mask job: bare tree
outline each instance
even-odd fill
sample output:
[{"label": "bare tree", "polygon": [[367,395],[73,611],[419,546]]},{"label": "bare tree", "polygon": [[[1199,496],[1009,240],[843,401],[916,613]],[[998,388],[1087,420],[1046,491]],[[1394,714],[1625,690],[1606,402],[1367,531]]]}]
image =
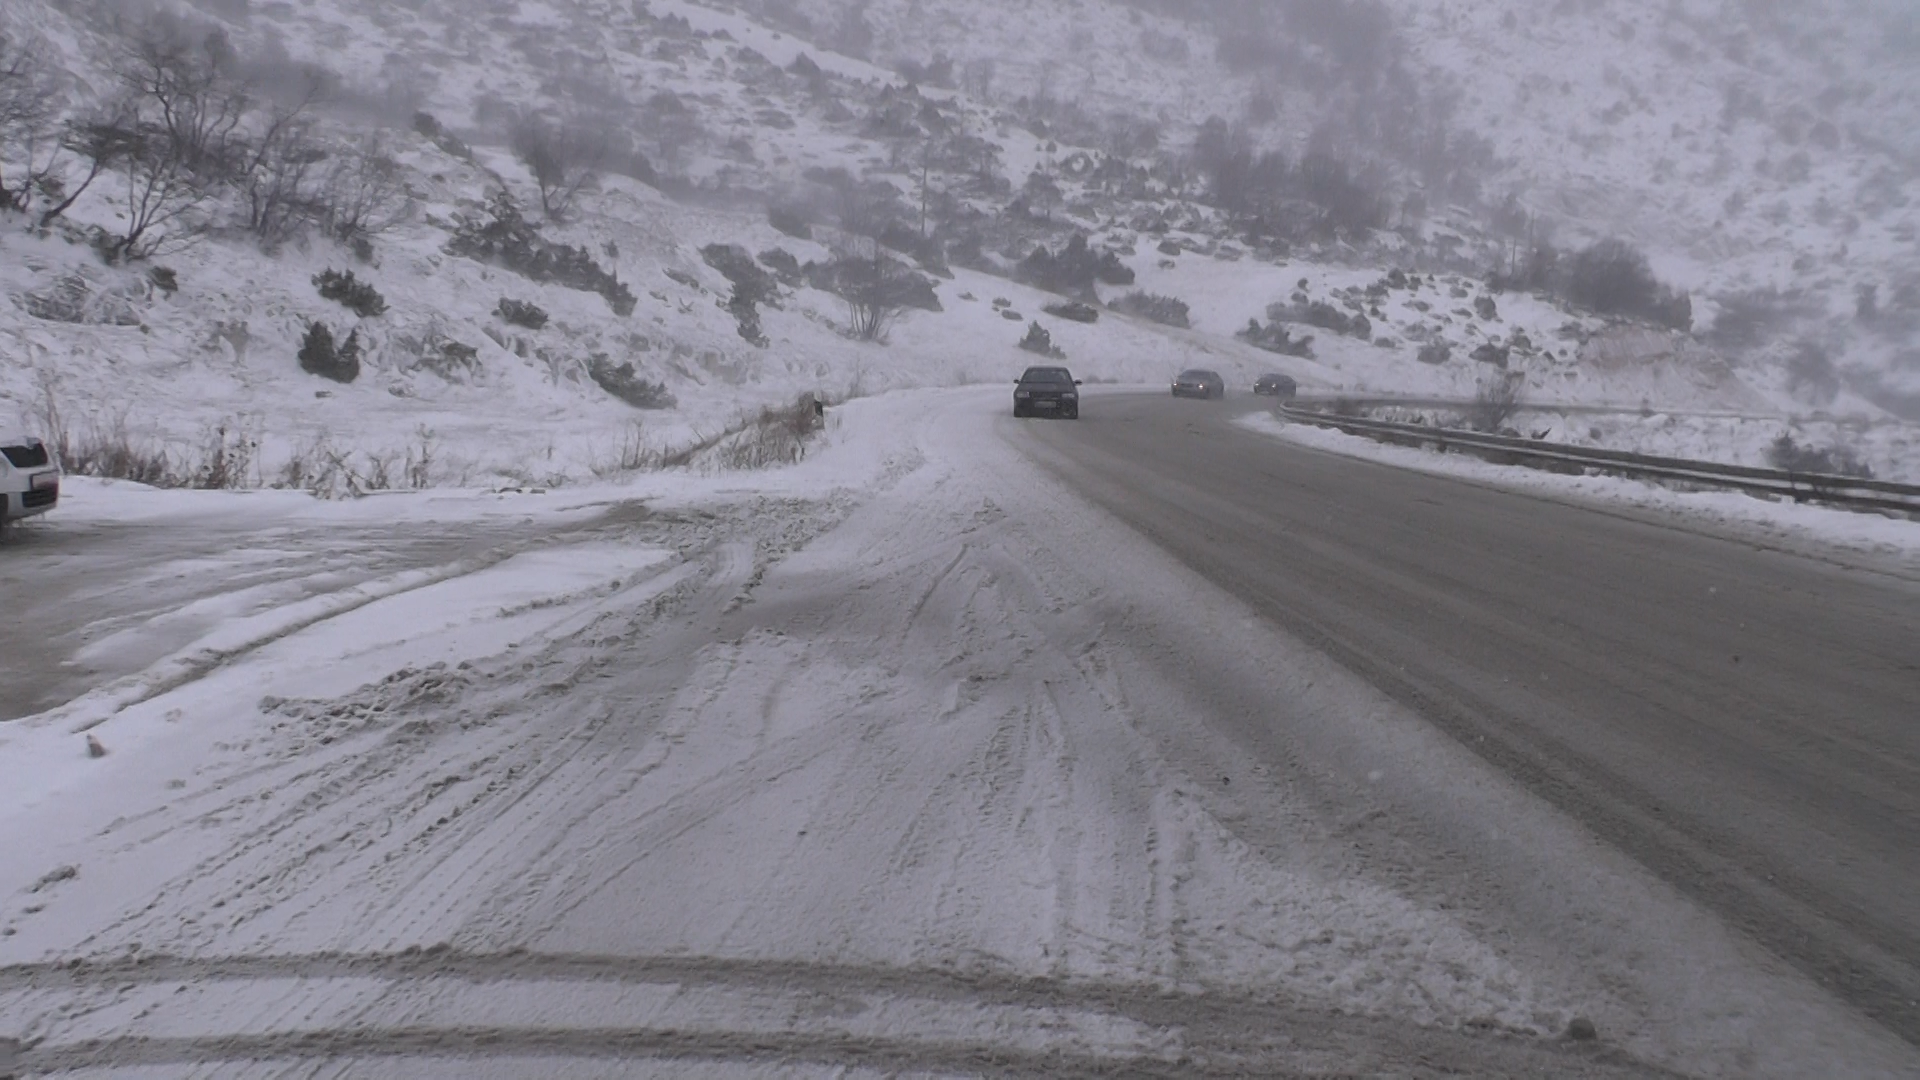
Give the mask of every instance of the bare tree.
[{"label": "bare tree", "polygon": [[130,114],[109,111],[92,117],[70,121],[60,137],[61,148],[78,156],[87,167],[78,184],[59,183],[57,193],[49,196],[58,199],[41,214],[40,223],[43,228],[58,218],[80,198],[102,174],[111,169],[130,150],[130,136],[133,121]]},{"label": "bare tree", "polygon": [[246,141],[243,125],[252,105],[245,86],[237,75],[233,51],[223,32],[216,30],[195,39],[184,27],[158,18],[137,30],[114,62],[114,73],[143,111],[143,121],[165,137],[170,145],[165,156],[187,174],[209,184],[229,180],[243,164]]},{"label": "bare tree", "polygon": [[247,202],[248,228],[270,246],[288,239],[319,214],[320,195],[318,169],[328,156],[315,137],[306,113],[321,97],[325,83],[318,72],[307,71],[293,96],[269,111],[257,137],[240,145],[244,155],[236,167],[237,179]]},{"label": "bare tree", "polygon": [[656,160],[665,168],[671,169],[683,163],[688,153],[701,145],[707,136],[697,113],[671,90],[661,90],[648,98],[640,111],[640,131],[653,145]]},{"label": "bare tree", "polygon": [[909,281],[891,265],[877,245],[873,243],[870,255],[849,255],[835,262],[833,288],[841,297],[848,314],[848,336],[860,341],[883,343],[889,330],[905,312]]},{"label": "bare tree", "polygon": [[272,135],[251,147],[240,180],[246,202],[247,226],[269,249],[296,236],[311,223],[323,217],[322,169],[328,154],[314,137],[309,126],[302,122],[279,128]]},{"label": "bare tree", "polygon": [[543,211],[552,220],[564,218],[578,194],[596,181],[611,155],[612,144],[603,131],[578,117],[556,122],[536,117],[525,117],[515,126],[511,142],[514,153],[531,172],[539,188]]},{"label": "bare tree", "polygon": [[366,242],[405,220],[413,208],[399,166],[384,150],[377,138],[369,137],[345,152],[334,155],[324,185],[322,197],[322,219],[327,232],[340,241],[352,244]]},{"label": "bare tree", "polygon": [[962,67],[962,89],[969,96],[982,103],[990,103],[992,87],[996,73],[996,63],[991,57],[966,61]]},{"label": "bare tree", "polygon": [[126,176],[125,215],[120,235],[106,252],[110,261],[143,259],[159,253],[163,248],[176,250],[187,244],[198,231],[178,227],[210,197],[209,188],[190,166],[181,146],[164,127],[144,123],[125,133],[127,151],[119,163]]},{"label": "bare tree", "polygon": [[1475,430],[1488,433],[1498,433],[1523,406],[1523,379],[1515,373],[1491,376],[1479,382],[1474,401],[1467,411],[1468,424]]},{"label": "bare tree", "polygon": [[1030,173],[1022,188],[1022,194],[1030,207],[1039,211],[1042,216],[1050,220],[1052,211],[1064,201],[1064,192],[1052,175],[1042,167],[1036,167]]},{"label": "bare tree", "polygon": [[26,38],[0,34],[0,165],[12,151],[26,165],[17,183],[10,183],[4,171],[0,171],[0,209],[26,210],[37,187],[44,187],[55,174],[60,146],[59,123],[62,97],[57,76],[45,59],[45,52]]}]

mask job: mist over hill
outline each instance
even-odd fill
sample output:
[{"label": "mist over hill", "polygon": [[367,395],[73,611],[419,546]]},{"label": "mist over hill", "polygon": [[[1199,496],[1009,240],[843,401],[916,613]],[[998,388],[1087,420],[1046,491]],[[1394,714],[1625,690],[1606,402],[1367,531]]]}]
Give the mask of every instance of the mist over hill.
[{"label": "mist over hill", "polygon": [[[1328,388],[1468,392],[1488,378],[1523,380],[1541,396],[1811,417],[1920,416],[1920,218],[1911,200],[1920,166],[1920,15],[1892,0],[1456,3],[1433,0],[1088,0],[1040,6],[990,0],[496,1],[492,2],[17,0],[0,13],[1,291],[0,410],[172,453],[175,474],[245,444],[260,482],[306,483],[327,459],[360,471],[460,446],[441,479],[494,475],[552,479],[617,468],[633,446],[695,442],[804,390],[830,396],[998,377],[1032,323],[1106,380],[1156,380],[1185,356],[1251,373],[1286,356],[1306,382]],[[1120,312],[1095,328],[1043,312],[1072,299]]]}]

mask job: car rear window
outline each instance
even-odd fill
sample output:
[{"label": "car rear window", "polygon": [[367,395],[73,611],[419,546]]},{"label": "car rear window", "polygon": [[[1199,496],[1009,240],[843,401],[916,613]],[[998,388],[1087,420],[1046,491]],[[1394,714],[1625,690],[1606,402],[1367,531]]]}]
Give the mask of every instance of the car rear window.
[{"label": "car rear window", "polygon": [[13,446],[0,447],[0,452],[13,467],[22,469],[46,466],[49,462],[49,457],[44,445],[17,445]]}]

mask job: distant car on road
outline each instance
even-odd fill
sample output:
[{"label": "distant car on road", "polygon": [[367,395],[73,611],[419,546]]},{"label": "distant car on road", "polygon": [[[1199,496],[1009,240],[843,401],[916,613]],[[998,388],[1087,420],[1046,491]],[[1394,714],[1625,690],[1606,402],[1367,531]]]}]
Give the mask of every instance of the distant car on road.
[{"label": "distant car on road", "polygon": [[1225,393],[1225,381],[1218,372],[1204,369],[1190,369],[1180,373],[1172,382],[1172,393],[1174,397],[1223,398]]},{"label": "distant car on road", "polygon": [[1016,382],[1013,405],[1013,416],[1018,417],[1045,415],[1074,419],[1078,418],[1078,387],[1082,382],[1073,378],[1068,368],[1057,366],[1035,366],[1028,368]]},{"label": "distant car on road", "polygon": [[1266,373],[1258,377],[1252,391],[1257,395],[1265,395],[1286,398],[1293,398],[1297,391],[1297,383],[1292,377],[1275,373]]},{"label": "distant car on road", "polygon": [[9,521],[43,513],[56,506],[59,496],[60,472],[40,439],[19,433],[0,430],[0,521]]}]

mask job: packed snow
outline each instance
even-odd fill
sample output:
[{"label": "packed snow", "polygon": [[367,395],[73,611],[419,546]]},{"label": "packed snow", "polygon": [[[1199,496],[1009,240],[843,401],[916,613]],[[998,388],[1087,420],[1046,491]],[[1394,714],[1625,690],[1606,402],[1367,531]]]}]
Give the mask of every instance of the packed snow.
[{"label": "packed snow", "polygon": [[[418,493],[331,504],[288,493],[172,495],[86,483],[32,545],[124,520],[123,544],[194,513],[317,555],[347,529],[434,530],[475,541],[463,558],[365,580],[262,589],[257,546],[167,549],[116,584],[136,596],[186,573],[203,581],[204,630],[140,672],[0,728],[0,757],[12,794],[0,816],[0,1030],[51,1062],[137,1065],[154,1038],[218,1059],[269,1037],[390,1055],[387,1031],[443,1029],[540,1046],[610,1025],[680,1045],[737,1046],[802,1035],[894,1047],[921,1063],[958,1044],[1147,1064],[1207,1052],[1194,1025],[1209,1010],[1283,1006],[1314,1031],[1376,1016],[1417,1031],[1488,1030],[1555,1038],[1576,1014],[1623,1027],[1650,996],[1673,1011],[1620,1037],[1635,1054],[1696,1068],[1752,1051],[1783,1077],[1818,1059],[1892,1071],[1897,1052],[1812,990],[1772,972],[1723,930],[1311,651],[1244,615],[1234,600],[1110,525],[1021,453],[999,389],[884,394],[836,409],[824,450],[788,470],[702,477],[683,471],[568,492]],[[1177,642],[1206,643],[1210,664],[1289,673],[1274,707],[1312,753],[1363,748],[1375,788],[1507,826],[1476,842],[1582,888],[1553,902],[1590,912],[1589,933],[1631,932],[1642,946],[1578,962],[1401,885],[1306,819],[1250,821],[1238,798],[1286,806],[1290,795],[1202,736],[1210,688],[1184,684]],[[1146,1001],[1168,1002],[1175,1020],[1142,1021]]]}]

